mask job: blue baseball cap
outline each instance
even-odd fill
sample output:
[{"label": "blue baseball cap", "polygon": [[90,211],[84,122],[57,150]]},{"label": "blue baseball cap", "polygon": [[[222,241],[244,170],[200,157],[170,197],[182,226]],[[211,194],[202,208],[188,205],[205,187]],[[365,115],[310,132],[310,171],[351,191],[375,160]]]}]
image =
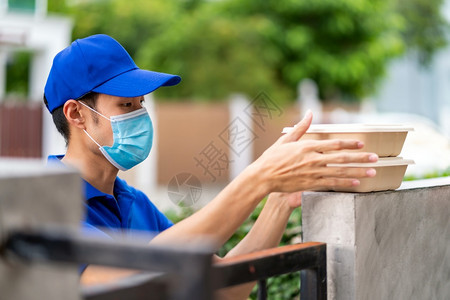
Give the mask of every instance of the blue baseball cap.
[{"label": "blue baseball cap", "polygon": [[181,80],[180,76],[139,69],[126,50],[113,38],[102,33],[74,41],[71,45],[60,52],[55,57],[45,87],[44,92],[47,107],[50,112],[63,105],[68,99],[78,99],[90,92],[96,92],[121,97],[136,97],[145,95],[162,86],[170,86],[178,84]]}]

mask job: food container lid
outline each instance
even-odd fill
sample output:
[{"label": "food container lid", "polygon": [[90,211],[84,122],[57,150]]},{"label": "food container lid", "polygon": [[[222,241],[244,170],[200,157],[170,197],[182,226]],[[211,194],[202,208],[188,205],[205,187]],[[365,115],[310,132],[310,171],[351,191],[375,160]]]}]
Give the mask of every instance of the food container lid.
[{"label": "food container lid", "polygon": [[398,166],[406,165],[415,164],[414,160],[406,159],[401,158],[403,157],[382,157],[384,158],[379,158],[377,162],[373,163],[358,163],[336,164],[327,164],[328,167],[373,167],[371,168],[377,167]]},{"label": "food container lid", "polygon": [[[371,132],[403,132],[414,131],[414,128],[405,124],[312,124],[306,133],[348,133]],[[293,130],[294,127],[284,127],[282,133],[287,133]]]}]

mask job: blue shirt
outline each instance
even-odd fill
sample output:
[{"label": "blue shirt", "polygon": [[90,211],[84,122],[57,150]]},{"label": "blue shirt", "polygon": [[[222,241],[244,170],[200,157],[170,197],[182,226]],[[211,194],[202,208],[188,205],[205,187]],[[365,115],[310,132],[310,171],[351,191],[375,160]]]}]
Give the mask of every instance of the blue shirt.
[{"label": "blue shirt", "polygon": [[[156,207],[143,192],[130,186],[123,180],[117,177],[114,184],[114,195],[107,194],[100,191],[83,179],[85,200],[84,204],[86,209],[85,214],[82,220],[83,230],[86,232],[92,232],[109,236],[114,238],[115,233],[122,235],[131,236],[137,232],[154,233],[156,234],[163,231],[174,224],[163,214]],[[47,162],[61,164],[60,160],[64,155],[49,157]]]}]

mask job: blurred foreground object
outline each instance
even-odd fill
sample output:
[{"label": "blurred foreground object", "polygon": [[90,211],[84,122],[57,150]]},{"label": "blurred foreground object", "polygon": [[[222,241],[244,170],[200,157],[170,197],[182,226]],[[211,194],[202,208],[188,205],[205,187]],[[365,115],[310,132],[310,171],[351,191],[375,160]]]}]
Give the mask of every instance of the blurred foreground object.
[{"label": "blurred foreground object", "polygon": [[[79,175],[74,172],[60,169],[47,169],[38,161],[23,160],[9,164],[0,162],[0,239],[2,246],[11,232],[15,231],[35,229],[45,225],[77,227],[81,218],[82,211],[81,182]],[[16,260],[8,260],[2,255],[0,259],[0,287],[2,299],[78,299],[78,283],[79,277],[77,267],[64,265],[53,266],[40,264],[32,265]],[[40,249],[36,247],[28,250],[39,253]]]},{"label": "blurred foreground object", "polygon": [[[310,299],[326,300],[326,244],[314,242],[275,248],[222,260],[219,264],[212,265],[214,248],[207,238],[181,245],[180,241],[171,245],[139,244],[139,239],[113,240],[86,232],[80,234],[78,226],[82,213],[81,177],[72,170],[43,167],[40,161],[17,160],[0,163],[0,246],[2,250],[0,258],[0,286],[2,299],[81,299],[91,300],[114,299],[148,299],[149,295],[154,299],[193,299],[202,300],[213,299],[213,289],[260,280],[260,299],[266,299],[265,281],[268,277],[305,270],[302,274],[303,281],[301,294]],[[139,270],[148,272],[129,276],[108,284],[84,287],[80,293],[78,265],[90,264]]]}]

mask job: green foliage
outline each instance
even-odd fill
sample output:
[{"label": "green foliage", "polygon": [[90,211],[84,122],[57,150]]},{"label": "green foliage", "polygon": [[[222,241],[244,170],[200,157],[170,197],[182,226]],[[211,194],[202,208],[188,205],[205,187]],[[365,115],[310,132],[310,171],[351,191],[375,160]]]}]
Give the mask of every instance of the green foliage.
[{"label": "green foliage", "polygon": [[417,51],[418,52],[420,61],[425,65],[429,64],[434,53],[443,47],[447,45],[446,34],[449,25],[439,11],[443,4],[443,0],[397,0],[397,11],[404,19],[406,26],[402,33],[404,41],[408,47]]},{"label": "green foliage", "polygon": [[219,100],[228,98],[230,94],[240,92],[252,96],[263,90],[276,99],[286,98],[286,91],[276,79],[274,70],[275,64],[267,52],[260,50],[265,47],[275,51],[272,45],[264,43],[259,32],[265,31],[268,24],[262,18],[248,18],[236,22],[226,17],[213,7],[208,5],[187,14],[182,15],[178,21],[167,28],[164,34],[159,35],[143,44],[136,56],[136,60],[139,65],[145,68],[173,73],[182,75],[183,82],[175,89],[162,89],[159,94],[163,97],[182,98],[192,97],[202,100],[214,99]]},{"label": "green foliage", "polygon": [[176,23],[181,14],[182,9],[176,0],[159,0],[155,1],[139,0],[128,1],[126,0],[112,0],[110,1],[103,1],[87,2],[74,6],[69,7],[67,12],[74,17],[75,23],[73,38],[82,38],[89,35],[101,33],[111,35],[121,43],[133,57],[138,50],[149,39],[163,35],[168,28],[172,24]]},{"label": "green foliage", "polygon": [[[300,284],[299,273],[287,274],[271,278],[267,282],[267,287],[268,299],[283,300],[288,299],[292,299],[299,295]],[[228,252],[240,242],[251,229],[262,210],[265,203],[264,199],[256,208],[249,217],[223,246],[217,253],[220,257],[225,256]],[[289,220],[281,241],[279,246],[293,244],[297,238],[301,235],[301,208],[297,208],[292,214]],[[195,211],[187,208],[178,213],[171,211],[164,213],[175,223],[191,215]],[[250,295],[250,299],[256,299],[256,286]]]},{"label": "green foliage", "polygon": [[79,38],[98,33],[109,34],[122,43],[141,68],[182,75],[183,82],[175,88],[161,89],[157,91],[159,98],[179,99],[193,98],[197,100],[225,100],[234,92],[246,93],[252,97],[263,90],[278,99],[292,97],[275,78],[274,66],[269,56],[261,57],[258,49],[274,47],[270,45],[264,44],[258,32],[266,30],[264,21],[257,18],[247,18],[235,23],[209,3],[205,5],[204,1],[186,1],[182,3],[175,0],[158,0],[154,1],[136,0],[132,2],[125,0],[115,0],[81,4],[67,10],[75,19],[74,38]]},{"label": "green foliage", "polygon": [[370,1],[353,0],[337,1],[328,0],[312,1],[271,0],[262,5],[260,0],[250,0],[244,3],[238,0],[232,0],[227,3],[228,10],[233,14],[252,15],[261,15],[272,21],[273,28],[266,35],[267,41],[273,43],[282,51],[281,60],[277,65],[277,71],[282,81],[289,85],[291,91],[303,78],[310,78],[317,82],[323,98],[328,99],[337,98],[358,99],[374,91],[385,70],[386,62],[391,58],[402,53],[403,45],[399,32],[401,23],[396,14],[390,9],[389,2],[384,0]]},{"label": "green foliage", "polygon": [[13,53],[7,65],[6,74],[7,74],[6,83],[6,93],[25,98],[28,94],[28,79],[30,70],[30,66],[32,55],[29,51],[19,51],[14,53]]},{"label": "green foliage", "polygon": [[66,8],[60,1],[49,0],[50,9],[69,13],[75,20],[74,39],[97,33],[109,34],[121,42],[141,67],[163,72],[180,74],[184,81],[177,87],[157,90],[158,98],[175,99],[196,99],[212,101],[227,99],[234,92],[245,93],[251,97],[264,90],[279,102],[294,98],[298,82],[306,77],[317,81],[323,99],[339,98],[352,100],[359,99],[373,92],[384,74],[388,62],[409,48],[416,50],[424,63],[429,61],[433,54],[446,43],[445,37],[447,25],[440,12],[442,0],[266,0],[225,0],[217,1],[195,0],[132,0],[89,1]]}]

